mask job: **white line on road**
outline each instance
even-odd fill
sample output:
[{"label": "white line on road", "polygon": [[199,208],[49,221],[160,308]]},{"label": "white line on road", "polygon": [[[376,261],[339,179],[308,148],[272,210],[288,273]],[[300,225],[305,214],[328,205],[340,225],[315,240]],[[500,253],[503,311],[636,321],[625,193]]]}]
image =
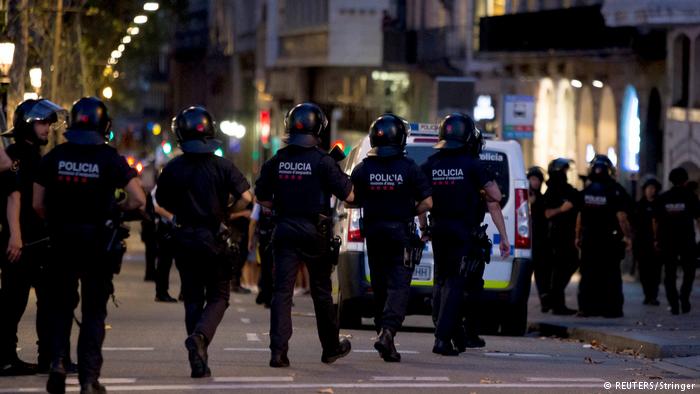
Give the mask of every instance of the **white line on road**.
[{"label": "white line on road", "polygon": [[263,382],[293,382],[294,378],[290,376],[250,376],[246,377],[217,377],[213,378],[213,381],[219,383],[240,383]]},{"label": "white line on road", "polygon": [[239,307],[238,309],[237,307],[237,312],[241,313],[245,313],[246,312],[246,308]]},{"label": "white line on road", "polygon": [[[602,384],[578,383],[498,383],[492,384],[470,383],[416,382],[397,382],[393,383],[312,383],[308,384],[298,383],[277,384],[273,383],[245,384],[238,384],[234,383],[228,384],[170,385],[107,385],[108,392],[129,392],[162,391],[170,392],[177,391],[233,390],[266,390],[321,389],[331,388],[340,389],[396,389],[400,388],[453,389],[494,389],[498,390],[506,388],[521,389],[552,389],[577,388],[600,389]],[[23,388],[6,388],[0,389],[0,393],[43,393],[46,389],[38,387],[25,387]],[[77,391],[77,387],[69,387],[66,391]]]},{"label": "white line on road", "polygon": [[225,351],[229,351],[250,352],[269,352],[270,350],[271,349],[263,348],[252,348],[232,347],[222,349]]},{"label": "white line on road", "polygon": [[[367,349],[355,349],[357,350],[352,350],[352,352],[357,353],[377,353],[377,351],[372,349],[373,350]],[[400,352],[398,353],[407,354],[419,354],[420,352],[412,350],[408,350],[396,349]]]},{"label": "white line on road", "polygon": [[570,378],[561,378],[539,377],[528,377],[525,379],[529,382],[577,382],[582,383],[587,382],[592,383],[599,382],[603,384],[604,380],[599,378],[578,378],[574,377]]},{"label": "white line on road", "polygon": [[246,333],[246,337],[248,341],[255,342],[259,342],[261,341],[259,337],[256,333]]},{"label": "white line on road", "polygon": [[103,347],[102,350],[105,351],[153,351],[156,349],[153,347]]},{"label": "white line on road", "polygon": [[416,381],[431,382],[429,381],[438,382],[448,382],[450,381],[449,377],[432,377],[428,376],[424,377],[404,376],[375,376],[371,379],[374,381],[397,382],[406,381]]},{"label": "white line on road", "polygon": [[486,356],[493,357],[511,357],[532,358],[551,358],[552,356],[547,354],[525,353],[510,353],[492,352],[488,352],[483,354]]},{"label": "white line on road", "polygon": [[[131,384],[136,383],[137,379],[135,378],[100,378],[99,381],[103,384]],[[66,378],[66,385],[78,385],[80,381],[76,378]]]},{"label": "white line on road", "polygon": [[247,318],[242,318],[240,319],[243,324],[249,324],[251,323],[251,319]]}]

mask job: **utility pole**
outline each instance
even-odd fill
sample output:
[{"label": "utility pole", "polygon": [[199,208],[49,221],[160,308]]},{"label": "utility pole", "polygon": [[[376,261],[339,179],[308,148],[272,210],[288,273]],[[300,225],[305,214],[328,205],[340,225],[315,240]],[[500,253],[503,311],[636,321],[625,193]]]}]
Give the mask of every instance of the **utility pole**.
[{"label": "utility pole", "polygon": [[63,17],[63,0],[57,0],[57,9],[55,21],[55,30],[52,61],[53,70],[51,70],[50,98],[55,101],[59,100],[57,97],[58,92],[57,90],[59,66],[60,52]]}]

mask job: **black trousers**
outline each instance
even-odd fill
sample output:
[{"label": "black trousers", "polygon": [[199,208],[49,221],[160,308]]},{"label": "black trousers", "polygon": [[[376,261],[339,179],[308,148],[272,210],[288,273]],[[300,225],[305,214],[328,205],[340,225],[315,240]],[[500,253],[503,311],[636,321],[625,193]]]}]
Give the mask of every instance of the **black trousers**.
[{"label": "black trousers", "polygon": [[260,237],[258,241],[259,242],[260,264],[260,276],[258,284],[259,290],[258,298],[260,302],[267,304],[271,303],[273,291],[273,249],[269,237]]},{"label": "black trousers", "polygon": [[534,273],[534,277],[542,309],[543,308],[551,308],[550,299],[552,272],[552,258],[550,257],[551,251],[546,244],[542,245],[541,242],[538,246],[533,246],[532,254],[533,256]]},{"label": "black trousers", "polygon": [[47,279],[46,292],[50,295],[46,298],[47,318],[50,322],[51,351],[53,358],[69,359],[70,349],[67,345],[70,337],[75,307],[78,303],[78,289],[80,285],[81,312],[82,318],[78,342],[79,381],[82,385],[98,381],[103,361],[101,350],[105,335],[105,321],[107,314],[107,302],[113,291],[112,274],[108,267],[104,266],[104,256],[96,251],[85,251],[83,247],[71,249],[59,248],[56,254],[58,258],[47,266]]},{"label": "black trousers", "polygon": [[371,284],[374,296],[374,321],[377,332],[387,328],[394,334],[400,329],[404,320],[408,305],[410,292],[410,284],[412,279],[414,268],[404,265],[404,254],[407,243],[406,224],[398,223],[393,226],[386,226],[381,229],[367,229],[367,249],[371,278]]},{"label": "black trousers", "polygon": [[609,243],[599,240],[587,242],[584,240],[582,247],[582,257],[580,269],[581,276],[578,291],[578,298],[579,310],[583,313],[590,316],[601,316],[614,317],[622,315],[624,299],[622,288],[622,278],[620,264],[621,258],[618,252],[622,246],[614,243]]},{"label": "black trousers", "polygon": [[[665,276],[664,281],[667,299],[671,306],[677,306],[679,300],[687,302],[689,299],[695,277],[696,267],[696,258],[695,253],[692,247],[678,249],[666,248],[662,249],[662,252]],[[679,294],[677,283],[677,271],[679,267],[683,270],[683,276]]]},{"label": "black trousers", "polygon": [[650,241],[646,248],[637,247],[635,251],[635,255],[638,265],[640,280],[646,300],[656,300],[658,296],[659,287],[661,279],[661,274],[663,263],[663,261],[660,255],[653,247]]},{"label": "black trousers", "polygon": [[174,247],[171,239],[167,239],[160,235],[157,248],[158,252],[155,270],[155,275],[156,295],[166,295],[169,291],[169,285],[170,273],[174,258]]},{"label": "black trousers", "polygon": [[42,264],[48,260],[48,248],[24,248],[20,261],[16,263],[11,263],[4,261],[1,275],[0,304],[0,350],[0,365],[17,359],[16,349],[18,341],[17,335],[18,325],[26,309],[31,288],[34,287],[37,299],[36,328],[38,343],[39,362],[44,365],[51,361],[48,335],[49,331],[49,323],[46,317],[46,309],[44,304],[46,299],[45,284],[46,276],[42,269]]},{"label": "black trousers", "polygon": [[156,278],[157,262],[159,250],[159,243],[155,223],[151,221],[141,221],[142,229],[141,238],[145,246],[145,278],[149,280],[153,280]]},{"label": "black trousers", "polygon": [[579,267],[579,253],[577,248],[575,247],[574,240],[561,240],[556,242],[552,247],[551,254],[548,256],[552,259],[548,265],[551,270],[551,275],[549,295],[546,302],[552,309],[565,308],[565,290],[572,276]]},{"label": "black trousers", "polygon": [[184,300],[186,329],[188,336],[195,333],[203,335],[207,344],[211,342],[229,304],[231,271],[230,260],[226,255],[224,245],[216,239],[213,231],[198,228],[194,229],[180,229],[175,239],[176,250],[175,256],[176,264],[180,274]]},{"label": "black trousers", "polygon": [[[470,230],[467,225],[460,222],[452,221],[442,224],[436,220],[433,231],[432,242],[435,265],[435,277],[433,289],[433,320],[436,326],[435,338],[445,341],[450,341],[462,326],[462,319],[464,308],[464,295],[466,283],[463,277],[459,275],[459,267],[463,257],[467,255],[470,245]],[[478,316],[469,316],[466,318],[478,319]]]},{"label": "black trousers", "polygon": [[292,335],[292,322],[291,313],[294,285],[300,264],[304,262],[309,270],[311,294],[313,301],[316,318],[319,339],[324,350],[331,351],[337,348],[339,344],[337,317],[333,302],[331,277],[332,265],[324,253],[324,245],[328,244],[317,231],[315,224],[303,219],[281,219],[275,229],[273,237],[274,270],[273,293],[271,308],[270,347],[273,354],[282,354],[288,351],[288,342]]}]

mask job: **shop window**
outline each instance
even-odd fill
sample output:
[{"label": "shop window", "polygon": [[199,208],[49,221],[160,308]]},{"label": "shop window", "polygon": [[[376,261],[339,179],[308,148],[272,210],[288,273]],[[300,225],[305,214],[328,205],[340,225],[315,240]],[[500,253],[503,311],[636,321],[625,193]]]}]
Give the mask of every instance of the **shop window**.
[{"label": "shop window", "polygon": [[694,61],[692,66],[693,70],[693,74],[695,77],[693,91],[694,98],[693,107],[696,108],[700,108],[700,36],[697,36],[694,42]]},{"label": "shop window", "polygon": [[690,74],[690,40],[686,35],[682,34],[674,39],[673,50],[673,96],[672,105],[679,107],[687,107],[689,102]]}]

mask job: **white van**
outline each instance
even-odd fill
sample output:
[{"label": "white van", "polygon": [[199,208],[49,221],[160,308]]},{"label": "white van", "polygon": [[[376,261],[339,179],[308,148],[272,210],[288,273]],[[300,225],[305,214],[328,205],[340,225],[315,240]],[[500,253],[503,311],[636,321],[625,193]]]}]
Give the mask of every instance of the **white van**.
[{"label": "white van", "polygon": [[[511,246],[511,256],[505,259],[500,256],[499,247],[500,237],[489,215],[484,219],[488,226],[487,232],[493,243],[491,263],[487,265],[484,275],[485,287],[483,294],[482,332],[509,335],[523,335],[527,328],[527,305],[532,274],[530,225],[528,195],[528,184],[520,145],[514,141],[499,141],[487,140],[481,159],[490,172],[494,175],[504,197],[501,203]],[[343,204],[336,204],[336,222],[335,233],[343,239],[339,262],[336,272],[339,319],[342,327],[360,327],[362,317],[372,317],[372,291],[370,283],[370,273],[365,250],[365,243],[359,231],[359,209],[346,208]],[[433,282],[433,257],[431,244],[427,243],[421,262],[414,270],[408,314],[430,314]],[[436,124],[412,124],[406,147],[407,155],[420,164],[436,151],[432,147],[438,141]],[[365,137],[359,145],[355,147],[340,165],[348,175],[366,156],[370,149],[369,138]]]}]

